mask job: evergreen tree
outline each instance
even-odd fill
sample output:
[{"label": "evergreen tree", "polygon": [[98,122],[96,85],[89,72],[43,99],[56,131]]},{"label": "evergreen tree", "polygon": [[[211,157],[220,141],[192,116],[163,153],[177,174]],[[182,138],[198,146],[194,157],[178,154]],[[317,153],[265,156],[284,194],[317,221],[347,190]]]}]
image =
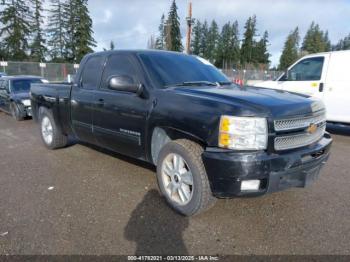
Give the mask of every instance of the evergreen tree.
[{"label": "evergreen tree", "polygon": [[279,70],[284,70],[286,69],[296,61],[299,57],[299,43],[300,39],[298,26],[294,31],[290,32],[285,42],[281,57],[280,58]]},{"label": "evergreen tree", "polygon": [[65,22],[66,18],[64,11],[64,6],[61,0],[51,0],[51,4],[52,8],[49,11],[49,18],[47,31],[48,35],[48,41],[49,53],[53,61],[58,62],[63,62],[66,55],[65,49],[66,45],[66,31],[65,26],[67,25]]},{"label": "evergreen tree", "polygon": [[344,38],[340,40],[339,41],[335,46],[333,46],[332,50],[336,51],[343,50],[350,50],[350,34]]},{"label": "evergreen tree", "polygon": [[209,58],[208,38],[209,32],[208,24],[206,19],[202,25],[201,31],[200,46],[200,56],[207,59]]},{"label": "evergreen tree", "polygon": [[92,20],[89,14],[89,11],[87,7],[87,0],[68,0],[63,4],[64,16],[64,25],[66,37],[65,53],[66,60],[70,62],[79,63],[84,56],[89,53],[93,52],[92,47],[96,47],[95,41],[92,35],[93,34],[92,27]]},{"label": "evergreen tree", "polygon": [[167,50],[176,51],[181,52],[183,49],[181,38],[180,25],[180,20],[177,11],[177,6],[175,0],[173,0],[168,16],[167,22],[167,26],[166,39],[166,44]]},{"label": "evergreen tree", "polygon": [[62,4],[63,10],[63,25],[65,37],[65,41],[64,56],[66,61],[71,62],[78,62],[76,58],[77,56],[75,39],[77,28],[78,18],[78,14],[77,10],[78,8],[77,4],[77,0],[67,0]]},{"label": "evergreen tree", "polygon": [[201,36],[202,26],[201,22],[198,20],[197,20],[196,23],[193,28],[192,33],[191,49],[191,53],[194,55],[200,55]]},{"label": "evergreen tree", "polygon": [[75,58],[77,62],[80,62],[83,57],[87,54],[93,52],[92,47],[96,47],[96,43],[93,37],[92,22],[87,5],[89,0],[76,0],[77,13],[76,22],[76,28],[74,36],[74,40],[76,44],[76,54]]},{"label": "evergreen tree", "polygon": [[245,65],[246,63],[250,63],[254,62],[253,59],[253,55],[255,44],[256,44],[254,39],[256,32],[256,16],[254,15],[253,17],[249,17],[245,25],[245,30],[244,37],[241,49],[241,64]]},{"label": "evergreen tree", "polygon": [[314,53],[323,52],[329,50],[330,46],[329,40],[328,37],[328,33],[325,34],[320,28],[319,25],[314,22],[312,22],[306,34],[302,44],[302,51],[304,51],[308,53]]},{"label": "evergreen tree", "polygon": [[33,40],[32,44],[30,45],[31,53],[31,60],[39,62],[40,61],[44,61],[47,50],[46,46],[45,45],[46,42],[43,35],[42,25],[43,21],[43,15],[42,17],[43,8],[42,6],[43,0],[32,0],[33,8],[34,8],[32,28]]},{"label": "evergreen tree", "polygon": [[155,45],[156,49],[163,50],[165,49],[165,31],[165,17],[163,13],[162,15],[160,24],[158,28],[159,32],[159,36],[157,37]]},{"label": "evergreen tree", "polygon": [[329,34],[328,30],[327,30],[324,35],[325,49],[326,52],[331,51],[332,47],[332,46],[331,42],[329,38]]},{"label": "evergreen tree", "polygon": [[270,54],[269,54],[267,49],[268,41],[268,33],[269,32],[265,31],[263,36],[259,42],[255,44],[257,45],[256,46],[254,50],[254,56],[253,61],[259,64],[268,65],[270,61],[269,60]]},{"label": "evergreen tree", "polygon": [[115,44],[113,40],[110,42],[110,50],[115,50]]},{"label": "evergreen tree", "polygon": [[232,22],[231,31],[230,52],[230,59],[232,64],[237,68],[240,62],[240,47],[239,30],[239,26],[237,21],[236,20],[233,24]]},{"label": "evergreen tree", "polygon": [[219,36],[218,26],[215,20],[213,20],[209,28],[207,38],[207,49],[206,56],[207,54],[207,59],[213,63],[215,63],[215,60],[217,56],[217,52]]},{"label": "evergreen tree", "polygon": [[221,34],[218,43],[217,54],[217,58],[215,62],[216,65],[224,69],[232,68],[234,66],[238,66],[240,54],[239,49],[239,42],[238,21],[232,24],[229,22],[225,24],[222,28]]},{"label": "evergreen tree", "polygon": [[1,45],[3,48],[3,52],[7,53],[7,58],[13,60],[25,60],[27,57],[27,52],[29,47],[28,40],[30,33],[30,23],[31,15],[30,10],[27,4],[24,0],[2,0],[1,4],[3,7],[1,12],[0,10],[0,22],[3,26],[0,31],[0,36],[2,40]]}]

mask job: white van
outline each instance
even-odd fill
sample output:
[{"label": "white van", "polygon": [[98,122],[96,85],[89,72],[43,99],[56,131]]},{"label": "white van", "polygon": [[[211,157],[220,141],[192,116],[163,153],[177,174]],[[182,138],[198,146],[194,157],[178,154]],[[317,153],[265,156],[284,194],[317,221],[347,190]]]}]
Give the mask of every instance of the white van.
[{"label": "white van", "polygon": [[323,100],[327,109],[327,121],[332,122],[345,123],[350,124],[350,50],[345,51],[338,51],[308,55],[300,59],[295,63],[283,74],[276,81],[267,81],[254,84],[257,86],[275,89],[284,90],[301,93],[314,96]]}]

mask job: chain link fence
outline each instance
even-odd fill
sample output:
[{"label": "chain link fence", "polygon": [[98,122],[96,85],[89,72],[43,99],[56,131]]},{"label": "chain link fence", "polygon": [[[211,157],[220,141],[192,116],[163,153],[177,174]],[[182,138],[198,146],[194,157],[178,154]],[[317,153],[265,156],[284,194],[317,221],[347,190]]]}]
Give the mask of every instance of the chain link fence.
[{"label": "chain link fence", "polygon": [[267,70],[237,70],[234,69],[230,70],[222,70],[222,72],[228,76],[232,81],[237,81],[237,80],[241,81],[245,84],[252,84],[257,83],[262,81],[273,80],[277,79],[283,72],[279,71]]},{"label": "chain link fence", "polygon": [[[0,71],[4,72],[8,75],[30,75],[41,76],[46,79],[50,81],[62,81],[66,80],[68,75],[75,75],[79,65],[75,65],[66,63],[48,63],[26,62],[0,62]],[[273,80],[280,76],[283,73],[279,71],[263,70],[234,70],[236,69],[228,70],[221,70],[233,81],[241,81],[245,84],[252,84],[257,82],[269,80]]]},{"label": "chain link fence", "polygon": [[0,70],[8,75],[25,75],[40,76],[50,81],[58,82],[66,80],[68,75],[72,75],[76,74],[77,66],[72,64],[64,63],[48,63],[26,62],[0,62]]}]

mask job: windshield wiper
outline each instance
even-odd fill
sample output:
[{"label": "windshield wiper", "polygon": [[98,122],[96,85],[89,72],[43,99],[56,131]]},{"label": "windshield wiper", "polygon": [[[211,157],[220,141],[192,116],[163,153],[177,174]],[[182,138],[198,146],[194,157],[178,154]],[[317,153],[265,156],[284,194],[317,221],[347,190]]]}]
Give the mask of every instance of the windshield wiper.
[{"label": "windshield wiper", "polygon": [[199,85],[204,86],[202,85],[211,86],[217,86],[220,84],[216,82],[204,81],[186,81],[188,82],[184,82],[176,84],[171,84],[164,87],[182,86],[192,86]]},{"label": "windshield wiper", "polygon": [[226,81],[222,81],[220,82],[216,82],[221,86],[228,85],[232,85],[232,82]]}]

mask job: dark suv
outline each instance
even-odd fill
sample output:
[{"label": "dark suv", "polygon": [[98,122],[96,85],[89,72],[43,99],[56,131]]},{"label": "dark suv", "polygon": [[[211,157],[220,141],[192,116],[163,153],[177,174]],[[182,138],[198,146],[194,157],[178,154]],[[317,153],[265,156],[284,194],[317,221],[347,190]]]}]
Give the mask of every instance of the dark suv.
[{"label": "dark suv", "polygon": [[31,115],[31,106],[29,93],[30,91],[30,85],[34,83],[42,83],[47,82],[40,77],[30,76],[4,76],[0,78],[0,110],[10,114],[18,121],[22,120],[26,117]]}]

